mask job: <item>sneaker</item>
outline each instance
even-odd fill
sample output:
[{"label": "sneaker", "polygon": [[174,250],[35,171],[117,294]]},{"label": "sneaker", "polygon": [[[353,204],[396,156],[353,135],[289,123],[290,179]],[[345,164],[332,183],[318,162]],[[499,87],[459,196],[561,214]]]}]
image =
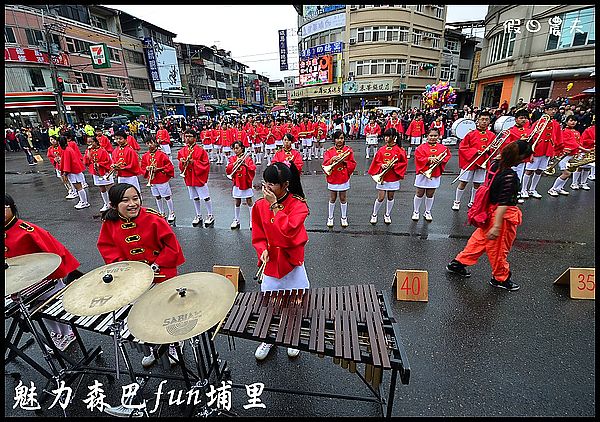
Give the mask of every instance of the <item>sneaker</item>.
[{"label": "sneaker", "polygon": [[492,278],[489,282],[490,285],[496,287],[502,288],[511,291],[515,291],[519,289],[520,287],[519,285],[513,282],[510,278],[504,281],[505,282],[500,282]]},{"label": "sneaker", "polygon": [[65,351],[68,347],[70,345],[76,340],[75,333],[71,332],[69,334],[65,335],[57,346],[57,348],[61,351]]},{"label": "sneaker", "polygon": [[293,358],[297,357],[299,355],[300,351],[299,349],[289,348],[287,348],[287,353],[288,357]]},{"label": "sneaker", "polygon": [[204,226],[207,227],[214,224],[214,217],[212,215],[208,215],[206,220],[204,222]]},{"label": "sneaker", "polygon": [[348,222],[347,218],[341,218],[341,227],[348,227]]},{"label": "sneaker", "polygon": [[[80,201],[80,202],[77,203],[74,207],[74,208],[79,209],[81,209],[86,208],[86,203],[84,203]],[[87,204],[88,207],[90,205],[88,204]]]},{"label": "sneaker", "polygon": [[272,344],[265,343],[261,343],[256,350],[255,354],[255,358],[260,361],[265,359],[273,346]]},{"label": "sneaker", "polygon": [[104,204],[104,205],[100,210],[100,212],[102,212],[106,211],[110,209],[110,206],[108,204]]},{"label": "sneaker", "polygon": [[328,218],[326,224],[328,228],[333,228],[334,226],[334,219],[332,218]]},{"label": "sneaker", "polygon": [[473,202],[469,202],[468,204],[468,208],[471,208],[473,206]]},{"label": "sneaker", "polygon": [[580,184],[580,188],[584,190],[588,190],[592,189],[586,184],[588,183],[582,183],[584,184]]},{"label": "sneaker", "polygon": [[595,175],[590,175],[589,177],[588,175],[588,180],[593,181],[595,180]]},{"label": "sneaker", "polygon": [[453,204],[451,208],[453,210],[458,211],[460,207],[460,201],[453,201]]},{"label": "sneaker", "polygon": [[570,187],[573,190],[579,190],[579,185],[577,184],[571,184]]},{"label": "sneaker", "polygon": [[532,190],[534,191],[529,191],[529,195],[533,197],[533,198],[540,199],[542,198],[542,195],[537,192],[538,191]]},{"label": "sneaker", "polygon": [[370,158],[369,154],[366,154],[366,159],[369,159]]},{"label": "sneaker", "polygon": [[561,195],[569,195],[569,192],[563,189],[562,189],[557,192]]},{"label": "sneaker", "polygon": [[390,215],[386,215],[385,213],[384,218],[384,223],[389,225],[392,222],[391,217]]},{"label": "sneaker", "polygon": [[65,197],[65,199],[75,199],[79,197],[77,193],[75,192],[69,192]]},{"label": "sneaker", "polygon": [[85,183],[82,183],[82,189],[85,189],[89,187],[87,183],[83,182]]},{"label": "sneaker", "polygon": [[420,216],[419,212],[413,212],[411,219],[414,221],[418,221]]},{"label": "sneaker", "polygon": [[143,367],[146,368],[148,368],[153,365],[156,361],[156,359],[153,352],[148,356],[144,356],[141,362]]},{"label": "sneaker", "polygon": [[233,229],[238,229],[240,228],[240,224],[239,220],[236,220],[234,219],[230,226],[230,227],[233,231]]},{"label": "sneaker", "polygon": [[521,195],[521,198],[526,199],[530,198],[529,197],[529,196],[528,192],[524,191],[522,191],[520,195]]},{"label": "sneaker", "polygon": [[425,212],[424,214],[424,218],[426,221],[431,222],[433,220],[432,216],[430,212]]},{"label": "sneaker", "polygon": [[176,218],[174,213],[170,213],[167,219],[168,222],[171,223],[175,221],[175,217]]},{"label": "sneaker", "polygon": [[455,259],[454,259],[449,263],[447,264],[446,269],[450,272],[460,275],[464,277],[470,277],[471,273],[467,270],[466,266]]},{"label": "sneaker", "polygon": [[136,409],[132,409],[124,407],[123,405],[113,407],[109,406],[104,407],[104,412],[112,416],[119,417],[127,418],[132,417],[142,417],[144,414]]},{"label": "sneaker", "polygon": [[559,195],[557,191],[554,189],[552,188],[548,190],[548,194],[551,196],[556,197],[560,196]]},{"label": "sneaker", "polygon": [[372,215],[370,221],[371,224],[374,225],[377,223],[377,215]]},{"label": "sneaker", "polygon": [[192,224],[194,227],[198,226],[201,222],[202,221],[202,217],[200,215],[196,215],[192,222]]}]

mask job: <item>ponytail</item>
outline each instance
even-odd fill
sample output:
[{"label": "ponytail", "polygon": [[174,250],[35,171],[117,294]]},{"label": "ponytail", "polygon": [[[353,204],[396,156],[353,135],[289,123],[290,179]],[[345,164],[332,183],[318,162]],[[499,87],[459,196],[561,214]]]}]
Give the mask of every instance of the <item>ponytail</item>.
[{"label": "ponytail", "polygon": [[290,162],[289,167],[286,163],[280,162],[275,162],[266,168],[263,173],[263,178],[266,182],[283,185],[285,182],[289,182],[288,191],[293,194],[300,196],[305,199],[305,197],[300,180],[300,174],[298,169],[293,162]]}]

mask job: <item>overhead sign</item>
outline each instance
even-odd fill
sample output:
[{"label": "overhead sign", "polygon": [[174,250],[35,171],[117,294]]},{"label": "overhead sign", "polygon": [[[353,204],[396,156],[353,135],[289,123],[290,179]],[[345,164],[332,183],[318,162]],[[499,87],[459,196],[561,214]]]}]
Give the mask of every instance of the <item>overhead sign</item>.
[{"label": "overhead sign", "polygon": [[90,48],[92,63],[94,69],[107,68],[111,67],[110,59],[107,46],[104,42],[100,44],[93,44],[88,48]]},{"label": "overhead sign", "polygon": [[301,88],[298,88],[291,91],[290,99],[294,100],[302,98],[313,97],[338,96],[342,93],[342,84],[330,84],[328,85],[324,85]]},{"label": "overhead sign", "polygon": [[343,94],[346,95],[359,94],[366,93],[387,92],[392,91],[393,83],[393,79],[383,79],[379,80],[367,80],[351,81],[343,83]]},{"label": "overhead sign", "polygon": [[301,51],[299,55],[301,59],[306,59],[324,55],[331,54],[337,54],[343,52],[343,41],[325,44],[324,44],[309,48]]},{"label": "overhead sign", "polygon": [[303,17],[308,20],[312,19],[322,14],[328,13],[336,10],[345,9],[346,5],[303,5]]},{"label": "overhead sign", "polygon": [[144,49],[146,54],[149,72],[154,84],[155,90],[159,91],[176,90],[181,90],[181,82],[176,52],[175,48],[156,41],[149,37],[144,38]]},{"label": "overhead sign", "polygon": [[300,60],[299,67],[299,80],[301,86],[314,85],[332,83],[333,81],[333,59],[331,55],[327,55],[321,57],[304,60]]},{"label": "overhead sign", "polygon": [[334,15],[328,16],[315,20],[304,25],[301,30],[301,38],[304,38],[313,34],[341,27],[345,27],[346,23],[346,18],[345,13],[340,13]]},{"label": "overhead sign", "polygon": [[[5,61],[22,62],[31,63],[46,64],[50,64],[47,52],[43,53],[36,49],[5,47]],[[70,66],[68,54],[61,51],[59,55],[52,55],[53,63],[59,66]]]},{"label": "overhead sign", "polygon": [[287,38],[287,30],[279,30],[279,47],[280,67],[280,71],[284,71],[288,70],[288,61]]}]

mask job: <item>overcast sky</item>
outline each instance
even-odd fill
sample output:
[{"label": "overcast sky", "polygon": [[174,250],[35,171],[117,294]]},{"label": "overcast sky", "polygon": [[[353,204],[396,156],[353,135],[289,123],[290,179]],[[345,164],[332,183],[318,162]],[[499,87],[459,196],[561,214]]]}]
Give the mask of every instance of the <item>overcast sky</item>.
[{"label": "overcast sky", "polygon": [[[200,5],[106,5],[109,7],[120,10],[177,34],[175,41],[190,44],[215,45],[227,51],[231,51],[232,58],[249,66],[249,71],[255,70],[271,79],[281,79],[285,76],[297,75],[297,70],[285,72],[279,71],[278,30],[285,29],[297,29],[297,14],[292,5],[224,5],[220,6]],[[487,6],[448,5],[447,22],[454,22],[483,19],[487,11]],[[291,67],[297,61],[297,36],[294,31],[288,31],[288,61]]]}]

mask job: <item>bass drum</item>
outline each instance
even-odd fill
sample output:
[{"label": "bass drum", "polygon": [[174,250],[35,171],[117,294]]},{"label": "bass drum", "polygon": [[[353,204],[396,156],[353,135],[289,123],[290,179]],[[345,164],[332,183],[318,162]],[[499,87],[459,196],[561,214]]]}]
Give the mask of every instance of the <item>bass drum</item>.
[{"label": "bass drum", "polygon": [[514,126],[516,122],[515,117],[511,116],[500,116],[495,122],[493,127],[494,131],[497,134],[504,130],[507,130]]},{"label": "bass drum", "polygon": [[452,124],[451,131],[453,135],[461,140],[472,130],[476,130],[476,124],[474,120],[463,118],[459,118]]}]

